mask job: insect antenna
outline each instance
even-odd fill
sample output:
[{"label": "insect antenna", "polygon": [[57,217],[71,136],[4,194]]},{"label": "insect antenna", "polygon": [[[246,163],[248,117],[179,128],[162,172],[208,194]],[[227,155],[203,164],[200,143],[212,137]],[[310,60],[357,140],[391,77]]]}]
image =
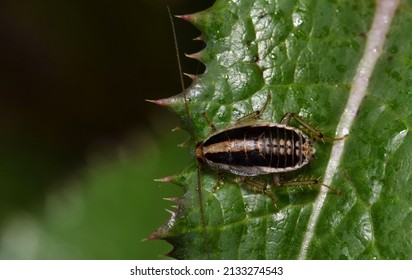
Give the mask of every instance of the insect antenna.
[{"label": "insect antenna", "polygon": [[167,6],[168,13],[171,24],[173,35],[174,44],[177,60],[179,71],[179,73],[181,85],[183,92],[185,89],[184,80],[182,72],[182,68],[181,63],[179,50],[176,33],[175,31],[175,27],[172,14],[169,6]]},{"label": "insect antenna", "polygon": [[[173,33],[173,37],[176,54],[177,61],[179,70],[180,80],[182,88],[182,93],[184,101],[184,105],[187,116],[187,120],[190,134],[193,140],[196,145],[198,143],[197,138],[195,132],[193,123],[190,117],[190,111],[188,101],[186,95],[186,91],[183,74],[178,44],[173,17],[170,10],[170,6],[167,6],[168,13],[170,20]],[[200,215],[200,219],[201,225],[203,229],[203,233],[205,241],[204,244],[206,251],[209,255],[209,252],[207,242],[208,239],[207,236],[206,226],[204,214],[201,183],[201,167],[200,163],[197,163],[197,188],[199,209]]]},{"label": "insect antenna", "polygon": [[176,55],[179,71],[180,80],[183,93],[185,110],[187,112],[189,131],[195,143],[197,143],[196,135],[195,135],[194,131],[194,127],[192,122],[190,118],[190,115],[188,103],[186,96],[185,90],[186,90],[184,82],[184,80],[182,68],[180,56],[178,44],[173,17],[169,6],[167,6],[168,13],[171,24],[173,35],[174,44]]}]

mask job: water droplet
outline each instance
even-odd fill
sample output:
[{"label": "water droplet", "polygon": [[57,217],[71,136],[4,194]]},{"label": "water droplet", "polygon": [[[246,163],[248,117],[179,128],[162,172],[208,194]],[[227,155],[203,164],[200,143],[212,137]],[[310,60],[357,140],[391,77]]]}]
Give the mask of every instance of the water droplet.
[{"label": "water droplet", "polygon": [[398,133],[391,138],[387,146],[386,145],[386,150],[390,153],[394,153],[400,146],[403,143],[404,139],[408,132],[408,129],[404,129],[406,130],[403,130]]},{"label": "water droplet", "polygon": [[300,26],[302,24],[303,20],[300,14],[296,13],[295,12],[292,16],[293,21],[293,25],[296,27]]},{"label": "water droplet", "polygon": [[369,201],[370,204],[374,204],[379,198],[381,193],[382,187],[382,183],[376,178],[372,178],[372,195]]}]

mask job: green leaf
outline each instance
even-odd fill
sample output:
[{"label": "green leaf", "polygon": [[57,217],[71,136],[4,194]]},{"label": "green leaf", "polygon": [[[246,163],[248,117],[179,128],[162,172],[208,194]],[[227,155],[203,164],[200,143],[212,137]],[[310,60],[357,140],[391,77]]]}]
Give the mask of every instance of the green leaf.
[{"label": "green leaf", "polygon": [[[233,175],[218,174],[206,166],[201,166],[200,187],[197,183],[197,165],[195,157],[191,165],[170,180],[183,187],[185,192],[169,222],[152,236],[168,240],[174,247],[171,256],[183,259],[373,259],[412,259],[412,193],[410,181],[412,141],[409,130],[411,124],[412,60],[412,46],[407,35],[412,26],[411,7],[411,3],[402,2],[392,23],[381,55],[375,67],[357,116],[349,129],[349,136],[342,140],[344,150],[330,183],[331,187],[344,192],[343,197],[329,192],[324,201],[318,187],[273,189],[280,211],[276,212],[268,196],[251,191],[235,181]],[[377,8],[372,1],[259,1],[237,1],[217,0],[211,9],[183,17],[201,29],[207,48],[192,56],[206,64],[206,73],[198,76],[184,93],[158,103],[167,105],[176,112],[189,132],[194,132],[193,142],[202,141],[212,133],[211,127],[202,115],[204,113],[218,129],[225,129],[242,117],[261,108],[269,93],[273,97],[261,118],[276,123],[287,112],[295,112],[329,137],[334,137],[339,121],[347,112],[346,105],[356,77]],[[308,166],[283,177],[283,181],[324,176],[329,162],[333,143],[316,143],[317,159]],[[219,190],[214,189],[221,178],[224,182]],[[184,95],[188,101],[188,113],[184,104]],[[197,187],[201,188],[201,200],[199,196]]]}]

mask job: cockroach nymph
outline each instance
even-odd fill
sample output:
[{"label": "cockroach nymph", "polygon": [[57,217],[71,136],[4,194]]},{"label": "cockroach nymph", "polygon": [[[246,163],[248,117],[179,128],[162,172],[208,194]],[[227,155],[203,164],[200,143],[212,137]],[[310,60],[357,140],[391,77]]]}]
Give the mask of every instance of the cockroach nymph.
[{"label": "cockroach nymph", "polygon": [[[285,113],[279,124],[259,119],[270,100],[270,94],[268,94],[267,100],[261,109],[239,120],[233,125],[218,132],[212,123],[211,128],[216,131],[201,142],[197,143],[195,153],[199,163],[207,165],[218,173],[225,172],[240,176],[247,187],[254,191],[264,193],[270,197],[276,210],[280,210],[270,190],[272,185],[254,181],[250,178],[273,173],[273,184],[278,187],[282,187],[304,185],[321,184],[318,179],[284,182],[280,181],[280,174],[300,169],[312,161],[316,153],[316,149],[312,145],[315,140],[324,140],[323,134],[312,127],[294,113]],[[306,130],[310,133],[310,137],[298,128],[290,125],[291,118],[295,120]],[[338,192],[328,186],[324,185],[333,191]]]}]

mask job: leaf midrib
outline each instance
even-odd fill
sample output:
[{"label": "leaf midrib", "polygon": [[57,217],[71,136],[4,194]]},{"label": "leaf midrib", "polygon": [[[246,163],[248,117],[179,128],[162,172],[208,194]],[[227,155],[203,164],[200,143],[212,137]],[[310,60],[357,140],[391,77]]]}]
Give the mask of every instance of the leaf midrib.
[{"label": "leaf midrib", "polygon": [[[382,52],[386,37],[388,31],[399,2],[398,0],[388,1],[377,1],[374,19],[368,36],[363,55],[358,65],[352,84],[348,100],[336,130],[335,137],[342,137],[348,134],[354,122],[356,115],[363,100],[366,94],[370,78],[375,67],[376,63]],[[324,205],[328,189],[323,187],[320,192],[313,205],[313,210],[311,214],[305,235],[301,245],[301,250],[299,254],[299,259],[306,259],[307,253],[314,234],[314,231],[319,218],[320,213]],[[333,177],[337,170],[344,151],[345,144],[347,140],[347,137],[342,140],[334,142],[324,177],[324,185],[332,185]]]}]

